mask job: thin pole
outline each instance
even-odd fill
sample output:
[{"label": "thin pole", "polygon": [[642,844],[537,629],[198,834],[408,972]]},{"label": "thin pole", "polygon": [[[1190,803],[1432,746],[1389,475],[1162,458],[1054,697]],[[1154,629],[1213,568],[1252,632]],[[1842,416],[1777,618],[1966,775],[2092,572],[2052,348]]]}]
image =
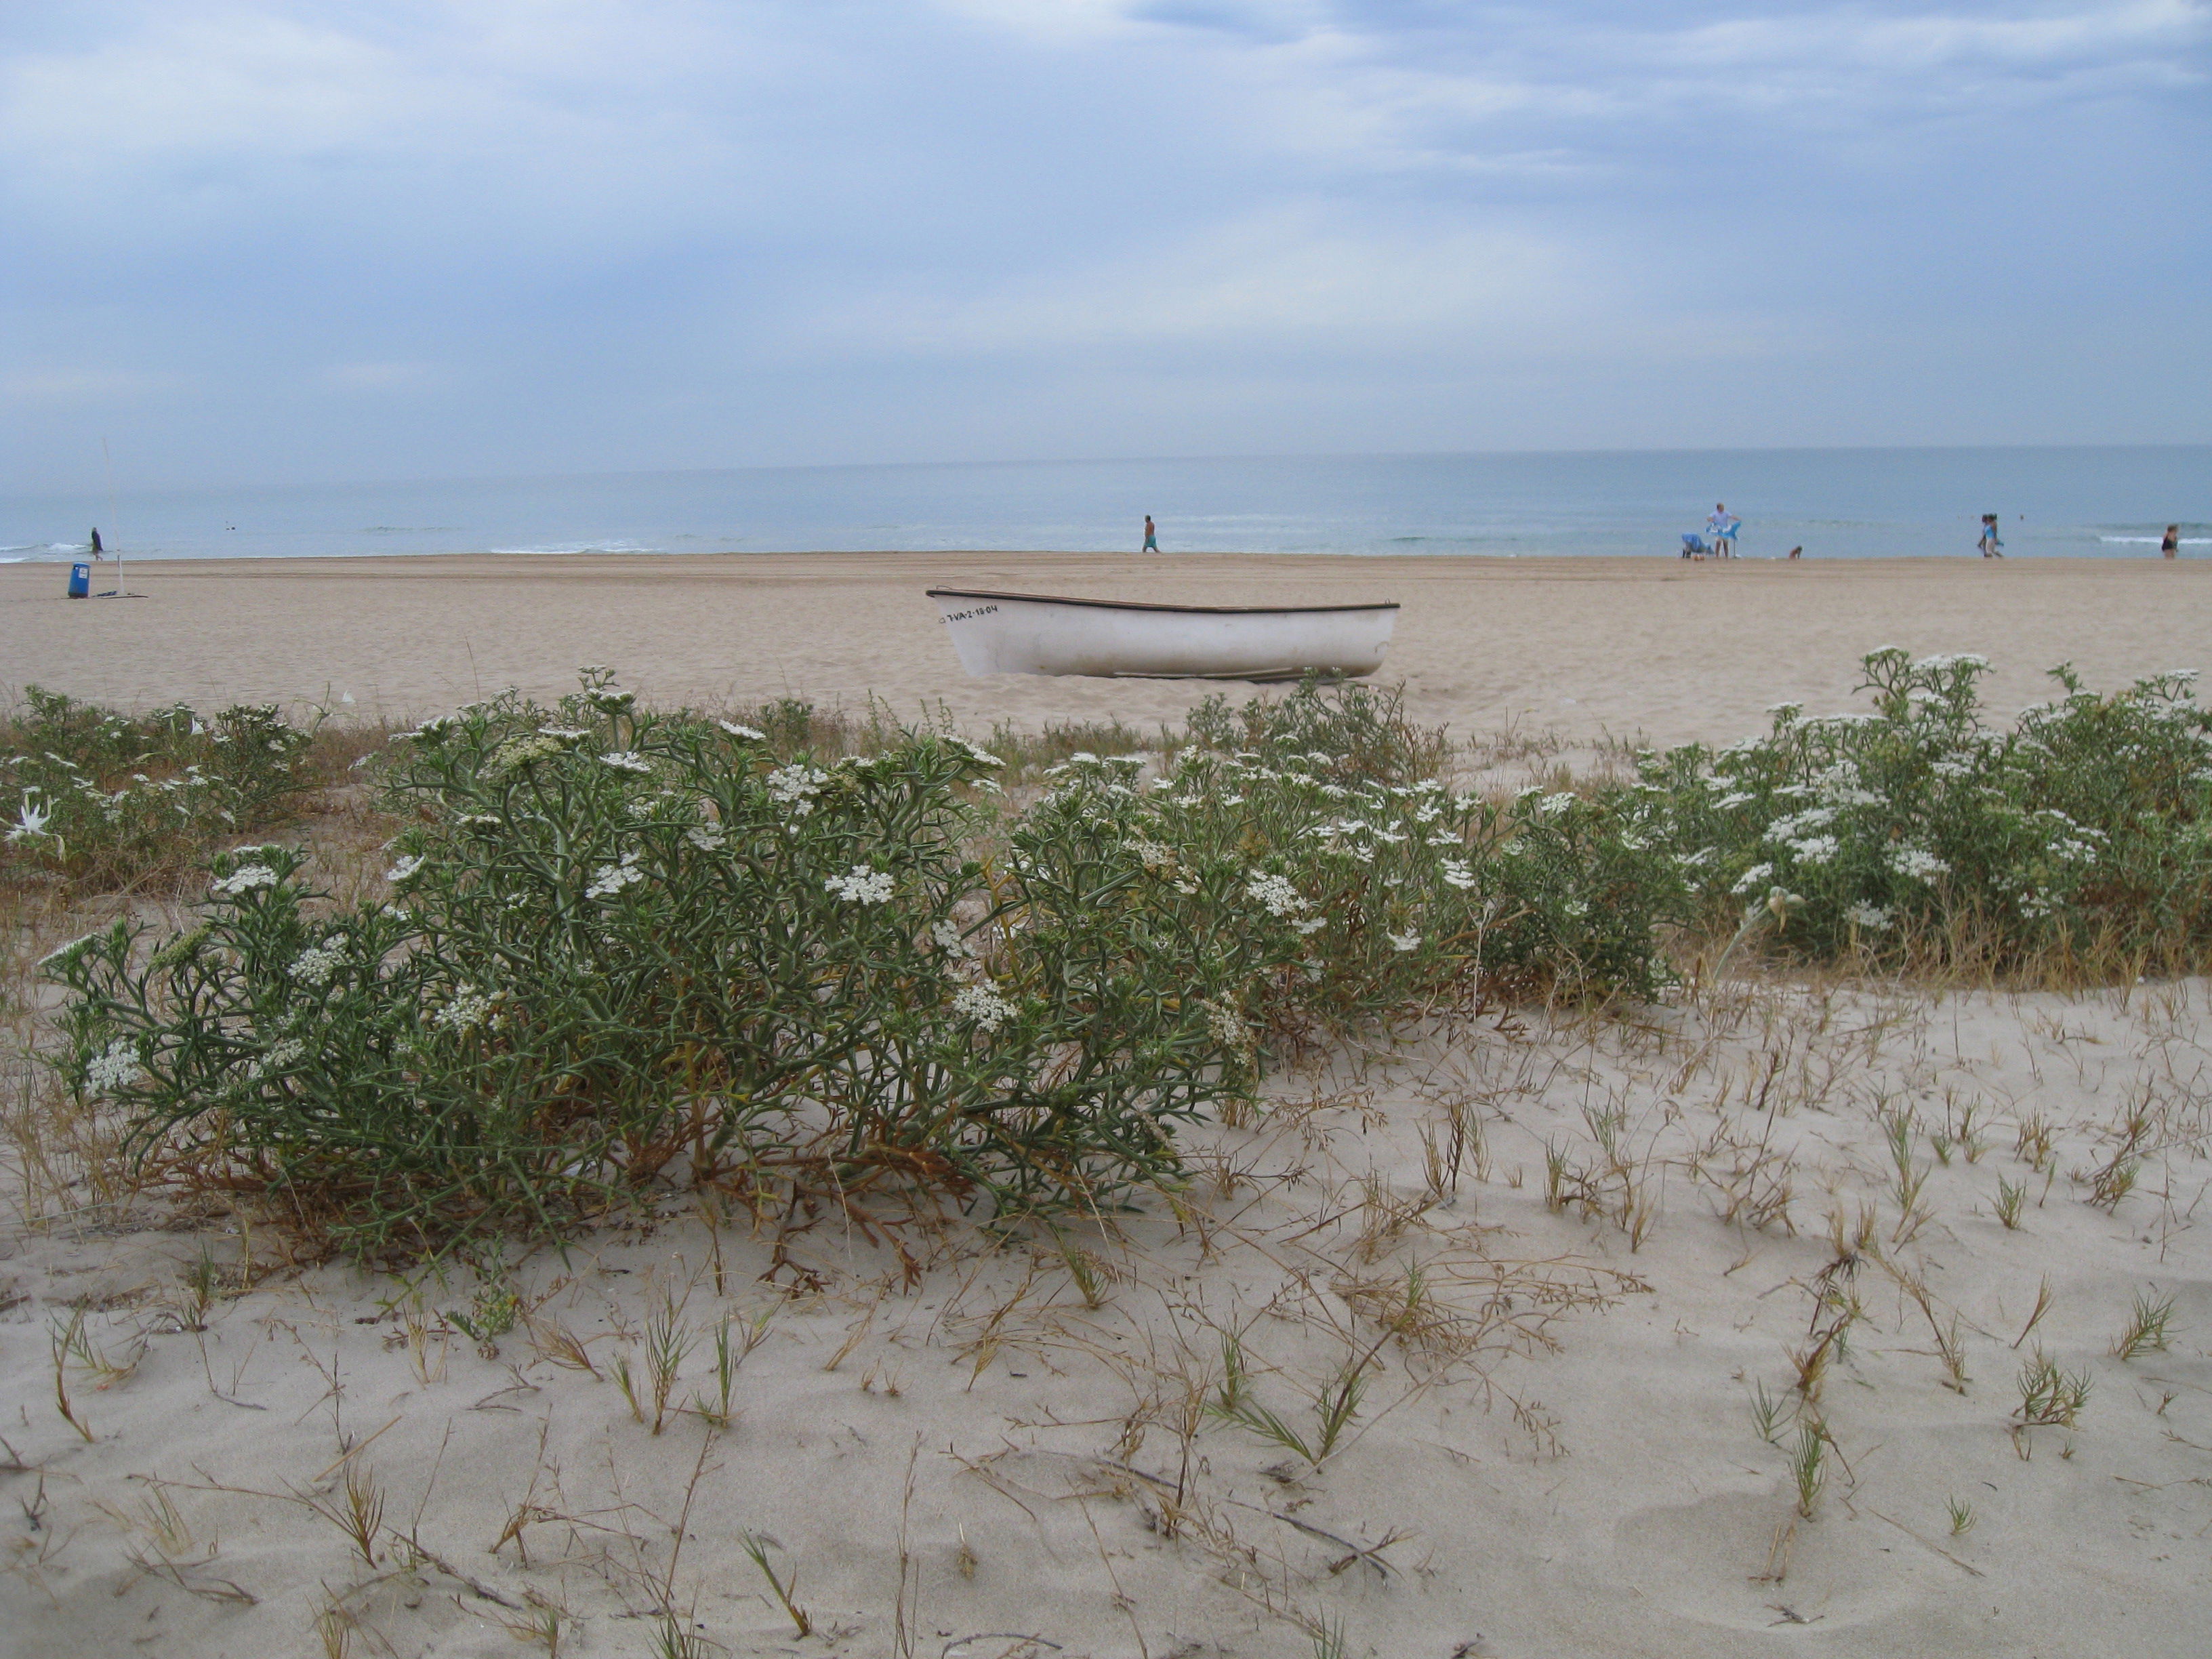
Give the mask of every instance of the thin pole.
[{"label": "thin pole", "polygon": [[[110,505],[110,535],[115,534],[116,495],[111,454],[107,440],[102,436],[103,460]],[[124,597],[123,556],[119,538],[116,547],[116,597]]]}]

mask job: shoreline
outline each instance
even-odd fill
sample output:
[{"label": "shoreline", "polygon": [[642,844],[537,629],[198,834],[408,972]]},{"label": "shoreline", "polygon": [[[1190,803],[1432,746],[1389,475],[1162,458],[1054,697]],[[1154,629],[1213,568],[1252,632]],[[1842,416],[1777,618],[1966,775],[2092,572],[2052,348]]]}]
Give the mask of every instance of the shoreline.
[{"label": "shoreline", "polygon": [[[662,559],[684,565],[702,560],[1310,560],[1332,564],[1583,564],[1743,568],[1747,566],[1845,566],[1849,568],[1932,568],[2002,563],[2008,568],[2130,568],[2137,564],[2212,564],[2212,553],[2182,553],[2178,561],[2159,558],[2157,538],[2145,538],[2149,553],[2021,553],[1991,561],[1967,553],[1826,553],[1794,559],[1780,553],[1742,553],[1735,557],[1687,560],[1676,553],[1306,553],[1229,549],[1171,549],[1158,554],[1113,549],[991,549],[982,545],[921,550],[884,545],[860,549],[755,549],[741,546],[684,550],[594,546],[566,553],[552,549],[478,549],[454,553],[123,553],[125,566],[204,566],[214,572],[234,566],[315,566],[319,564],[456,564],[465,560],[533,560],[556,565],[591,559],[631,565]],[[0,558],[0,571],[19,566],[58,569],[85,556],[79,551]],[[2184,549],[2209,544],[2184,539]],[[110,555],[99,569],[116,564]]]}]

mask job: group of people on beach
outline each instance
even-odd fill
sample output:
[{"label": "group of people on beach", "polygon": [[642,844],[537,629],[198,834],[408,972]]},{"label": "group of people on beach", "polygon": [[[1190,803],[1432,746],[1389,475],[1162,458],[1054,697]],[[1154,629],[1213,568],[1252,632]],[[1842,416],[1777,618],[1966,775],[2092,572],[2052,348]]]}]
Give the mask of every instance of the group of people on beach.
[{"label": "group of people on beach", "polygon": [[[2005,557],[1998,532],[1998,515],[1992,512],[1981,515],[1982,532],[1978,544],[1984,559]],[[2160,542],[2160,554],[2165,560],[2175,560],[2179,558],[2179,524],[2168,524]]]},{"label": "group of people on beach", "polygon": [[[1741,521],[1728,513],[1723,504],[1717,503],[1713,514],[1708,519],[1705,533],[1710,543],[1695,534],[1684,534],[1681,557],[1692,559],[1735,557],[1736,536]],[[1987,512],[1981,516],[1981,532],[1977,544],[1984,559],[2005,557],[1999,533],[1999,514]],[[2179,525],[2169,523],[2160,544],[2162,558],[2172,560],[2179,558]],[[1802,557],[1802,545],[1791,547],[1786,557],[1794,561]]]},{"label": "group of people on beach", "polygon": [[[1686,532],[1680,556],[1686,559],[1735,558],[1741,520],[1729,513],[1723,503],[1717,502],[1713,514],[1708,518],[1703,536]],[[1981,533],[1978,544],[1984,558],[2003,558],[2002,544],[1998,534],[1998,515],[1993,512],[1981,514]],[[2179,524],[2167,525],[2160,545],[2161,556],[2168,560],[2179,558]],[[1143,552],[1158,552],[1155,523],[1149,513],[1144,518]],[[1802,558],[1802,544],[1791,547],[1786,556],[1792,561]],[[98,550],[98,532],[94,532],[94,545]]]}]

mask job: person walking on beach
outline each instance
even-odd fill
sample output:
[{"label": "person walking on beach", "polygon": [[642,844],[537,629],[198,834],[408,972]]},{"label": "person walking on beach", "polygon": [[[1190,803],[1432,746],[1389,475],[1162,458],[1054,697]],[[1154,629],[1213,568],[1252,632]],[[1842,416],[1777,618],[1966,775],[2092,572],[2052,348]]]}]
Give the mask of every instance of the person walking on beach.
[{"label": "person walking on beach", "polygon": [[2166,529],[2160,545],[2162,557],[2170,560],[2177,559],[2179,551],[2179,524],[2170,524]]},{"label": "person walking on beach", "polygon": [[1997,514],[1991,513],[1982,515],[1982,532],[1978,545],[1984,558],[2001,558],[2004,556],[1998,534]]},{"label": "person walking on beach", "polygon": [[1148,513],[1144,520],[1144,541],[1141,551],[1156,553],[1160,550],[1158,544],[1156,529],[1152,517]]}]

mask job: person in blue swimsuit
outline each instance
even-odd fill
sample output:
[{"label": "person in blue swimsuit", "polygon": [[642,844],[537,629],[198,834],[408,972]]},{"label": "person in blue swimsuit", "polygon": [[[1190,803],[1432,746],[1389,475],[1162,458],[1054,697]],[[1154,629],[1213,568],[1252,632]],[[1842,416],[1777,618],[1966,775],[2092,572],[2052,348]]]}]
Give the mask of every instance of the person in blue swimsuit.
[{"label": "person in blue swimsuit", "polygon": [[1159,551],[1154,522],[1151,515],[1146,514],[1144,522],[1144,540],[1142,551],[1156,553]]},{"label": "person in blue swimsuit", "polygon": [[1998,534],[1997,514],[1986,514],[1982,516],[1982,532],[1978,544],[1984,558],[2001,558],[2004,556]]}]

